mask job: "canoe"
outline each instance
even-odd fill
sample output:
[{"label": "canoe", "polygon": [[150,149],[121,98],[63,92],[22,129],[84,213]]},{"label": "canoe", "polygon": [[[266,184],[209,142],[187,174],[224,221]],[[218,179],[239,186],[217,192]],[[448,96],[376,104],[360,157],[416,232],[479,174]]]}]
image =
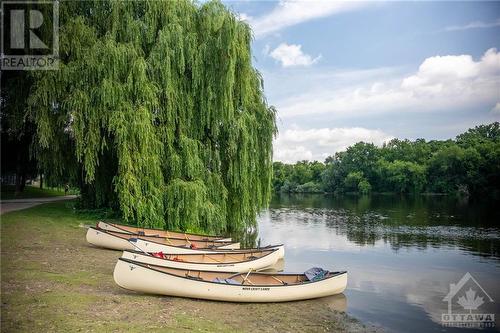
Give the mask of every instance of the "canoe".
[{"label": "canoe", "polygon": [[152,254],[136,251],[124,251],[121,257],[143,263],[166,267],[204,271],[233,272],[246,272],[250,270],[261,270],[275,265],[279,258],[279,254],[278,249],[268,249],[268,250],[252,252],[248,251],[241,252],[237,251],[229,253],[175,254],[165,254],[161,252]]},{"label": "canoe", "polygon": [[[192,241],[184,239],[174,239],[150,236],[140,236],[132,234],[104,230],[90,227],[87,232],[86,238],[89,243],[101,247],[119,250],[133,250],[137,247],[130,243],[130,239],[142,239],[149,242],[183,248],[200,248],[207,249],[211,248],[220,249],[239,249],[239,243],[204,241],[199,240],[197,241]],[[158,251],[150,251],[153,252],[160,252]]]},{"label": "canoe", "polygon": [[194,249],[192,248],[175,246],[163,244],[154,241],[146,240],[140,238],[130,240],[132,246],[136,249],[143,252],[160,252],[172,254],[179,254],[202,253],[228,253],[236,251],[250,251],[252,252],[268,250],[272,248],[278,249],[279,258],[284,258],[285,250],[283,244],[275,245],[271,245],[264,247],[249,249],[231,249],[218,247],[214,248],[204,249],[200,248]]},{"label": "canoe", "polygon": [[241,273],[206,272],[176,269],[141,263],[127,259],[119,258],[114,270],[114,280],[120,287],[130,290],[143,293],[233,302],[278,302],[302,300],[333,295],[341,293],[345,290],[347,283],[347,272],[343,271],[337,272],[328,272],[320,279],[311,281],[303,274],[287,274]]},{"label": "canoe", "polygon": [[154,229],[142,228],[114,223],[107,222],[101,221],[97,221],[97,228],[109,231],[149,236],[165,237],[170,238],[189,239],[190,241],[197,240],[206,240],[222,242],[231,242],[231,238],[225,238],[221,236],[213,236],[197,234],[177,232],[170,231],[166,230]]}]

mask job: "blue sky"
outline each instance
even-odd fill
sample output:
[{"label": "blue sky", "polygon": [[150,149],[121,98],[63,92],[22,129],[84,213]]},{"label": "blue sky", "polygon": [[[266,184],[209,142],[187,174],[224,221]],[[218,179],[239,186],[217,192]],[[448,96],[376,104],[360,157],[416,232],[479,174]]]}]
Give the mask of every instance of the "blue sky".
[{"label": "blue sky", "polygon": [[347,2],[319,1],[225,1],[227,5],[252,27],[255,37],[253,44],[254,64],[263,75],[266,95],[269,103],[277,107],[280,133],[274,143],[274,159],[289,162],[305,159],[320,160],[358,141],[364,141],[379,144],[393,137],[403,138],[448,139],[474,126],[500,120],[500,41],[500,2],[439,2],[351,1]]}]

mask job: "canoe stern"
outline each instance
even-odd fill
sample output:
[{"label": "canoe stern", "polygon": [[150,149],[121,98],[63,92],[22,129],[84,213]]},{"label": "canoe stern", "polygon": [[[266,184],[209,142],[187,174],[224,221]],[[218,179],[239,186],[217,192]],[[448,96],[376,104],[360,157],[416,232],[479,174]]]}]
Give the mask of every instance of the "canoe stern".
[{"label": "canoe stern", "polygon": [[87,242],[91,244],[99,247],[111,249],[116,250],[132,250],[135,248],[128,240],[114,236],[104,231],[93,228],[89,228],[87,232],[86,237]]}]

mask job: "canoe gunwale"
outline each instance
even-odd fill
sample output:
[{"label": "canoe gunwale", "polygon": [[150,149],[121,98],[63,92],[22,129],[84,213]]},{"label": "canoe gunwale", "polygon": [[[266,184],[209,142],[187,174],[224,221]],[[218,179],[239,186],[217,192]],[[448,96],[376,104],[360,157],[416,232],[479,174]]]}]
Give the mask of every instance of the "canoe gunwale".
[{"label": "canoe gunwale", "polygon": [[[241,288],[242,286],[245,287],[273,288],[276,287],[287,287],[307,285],[323,282],[329,279],[335,278],[348,273],[345,271],[338,271],[336,272],[329,272],[330,274],[326,277],[320,280],[314,281],[304,281],[300,283],[294,284],[281,284],[277,285],[263,284],[255,284],[251,285],[237,284],[229,284],[218,282],[203,280],[196,280],[196,282],[207,283],[219,285],[229,286]],[[194,280],[192,278],[177,275],[153,268],[150,264],[141,263],[136,261],[124,258],[119,258],[118,261],[121,261],[138,266],[142,268],[151,270],[156,272],[165,274],[174,277],[189,280]],[[272,276],[291,276],[304,275],[297,273],[281,273],[277,274],[271,273],[251,272],[251,274],[263,275]],[[216,271],[202,271],[204,272],[215,273],[219,274],[224,272]],[[242,272],[233,274],[232,276],[244,275],[246,273]],[[195,270],[190,270],[193,272]]]},{"label": "canoe gunwale", "polygon": [[[212,239],[214,240],[229,238],[224,236],[216,235],[208,235],[204,234],[190,233],[179,231],[168,230],[152,228],[142,228],[144,230],[148,230],[165,232],[166,231],[168,232],[183,233],[189,236],[189,235],[214,238]],[[141,228],[136,226],[123,224],[107,222],[99,219],[98,223],[100,222],[108,224],[124,231],[124,233],[128,233],[135,234],[135,233],[128,232],[125,230],[121,228],[121,226],[132,227],[141,229]],[[168,237],[171,238],[176,238],[174,237]]]},{"label": "canoe gunwale", "polygon": [[[117,238],[122,239],[133,244],[136,243],[130,239],[141,239],[142,241],[149,242],[160,245],[165,245],[169,246],[183,249],[202,250],[204,251],[209,250],[219,251],[221,250],[228,251],[226,250],[233,251],[230,249],[218,249],[221,247],[228,246],[234,244],[238,244],[231,242],[213,242],[222,244],[217,246],[206,248],[201,247],[195,248],[190,248],[183,246],[167,244],[157,242],[153,240],[142,238],[141,235],[128,233],[116,232],[115,231],[111,232],[107,230],[91,226],[89,229],[95,230]],[[170,239],[185,240],[182,238],[158,237],[157,237],[155,238],[161,239]],[[113,234],[114,233],[119,234],[130,237],[128,240],[124,238],[119,237]],[[154,236],[145,236],[154,238],[156,237]],[[203,242],[201,241],[191,241],[194,242]],[[235,249],[236,251],[240,249]],[[214,241],[209,241],[212,242]]]},{"label": "canoe gunwale", "polygon": [[[227,264],[231,264],[246,263],[257,260],[265,258],[280,250],[277,248],[270,248],[268,253],[260,257],[253,259],[249,259],[240,261],[222,262],[223,263],[218,262],[214,262],[202,263],[190,261],[180,261],[190,264],[216,265]],[[169,261],[173,261],[178,262],[171,259],[162,258],[151,255],[151,252],[145,252],[134,250],[125,250],[123,251],[135,254],[147,255],[157,259]],[[184,255],[216,255],[225,254],[228,252],[216,252],[212,253],[186,254],[166,253],[163,253],[163,255],[181,256]],[[234,252],[230,252],[230,254],[245,254],[252,253],[252,251],[243,251],[234,250]],[[253,252],[261,252],[259,249]],[[127,258],[122,258],[125,259]]]},{"label": "canoe gunwale", "polygon": [[212,251],[215,253],[232,253],[241,251],[246,252],[254,252],[271,249],[277,249],[285,245],[284,244],[270,245],[269,245],[265,247],[254,248],[232,249],[216,247],[212,248],[187,248],[185,247],[166,244],[164,244],[156,242],[143,239],[140,237],[134,237],[146,242],[151,242],[151,243],[163,246],[168,246],[183,249],[187,249],[191,251]]},{"label": "canoe gunwale", "polygon": [[[140,238],[146,241],[151,241],[141,237],[149,237],[153,238],[162,239],[182,240],[186,241],[186,238],[180,237],[170,237],[155,235],[142,235],[125,231],[122,232],[109,230],[94,226],[90,226],[89,228],[92,229],[105,232],[111,235],[114,233],[129,236],[132,238]],[[199,240],[187,239],[187,241],[196,243],[197,242],[208,242],[221,244],[220,246],[225,246],[237,243],[237,242],[220,241],[219,239],[215,239]],[[152,239],[151,242],[155,242]]]}]

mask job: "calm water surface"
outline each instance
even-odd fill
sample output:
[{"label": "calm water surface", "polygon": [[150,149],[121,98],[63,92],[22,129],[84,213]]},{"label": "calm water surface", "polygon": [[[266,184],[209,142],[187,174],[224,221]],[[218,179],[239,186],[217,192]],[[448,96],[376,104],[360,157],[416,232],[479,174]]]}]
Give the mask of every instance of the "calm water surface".
[{"label": "calm water surface", "polygon": [[[445,197],[406,197],[392,196],[346,197],[341,198],[324,195],[282,195],[273,199],[270,209],[260,215],[258,236],[261,244],[284,243],[286,247],[285,271],[300,272],[314,266],[349,271],[348,288],[345,293],[348,313],[365,323],[376,325],[393,332],[473,332],[470,328],[446,328],[441,325],[441,315],[448,312],[448,303],[442,299],[450,292],[450,283],[458,283],[464,274],[469,272],[485,291],[480,290],[472,280],[468,280],[452,299],[452,311],[464,313],[495,313],[496,328],[481,331],[499,331],[500,325],[500,209],[494,205],[479,205]],[[472,307],[483,301],[477,310],[465,310],[458,302],[461,296],[473,301]],[[466,292],[470,289],[477,292],[473,297],[466,297]]]}]

